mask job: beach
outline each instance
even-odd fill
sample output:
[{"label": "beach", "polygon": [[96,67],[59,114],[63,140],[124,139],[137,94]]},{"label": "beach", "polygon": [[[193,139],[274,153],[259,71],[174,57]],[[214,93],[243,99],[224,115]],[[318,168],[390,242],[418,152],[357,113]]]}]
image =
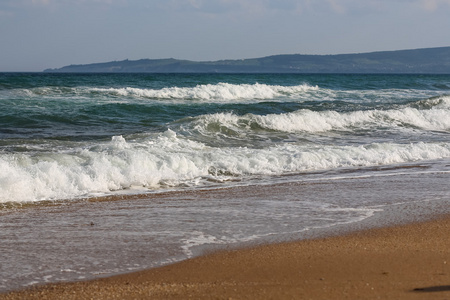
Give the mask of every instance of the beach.
[{"label": "beach", "polygon": [[[256,298],[337,298],[331,291],[357,299],[368,297],[389,297],[369,292],[403,293],[420,299],[444,295],[449,282],[446,269],[448,238],[447,218],[439,223],[423,223],[450,214],[450,191],[448,187],[450,168],[449,75],[325,74],[55,74],[1,73],[0,104],[0,289],[1,297],[50,298],[49,291],[57,298],[71,298],[60,293],[70,293],[75,298]],[[90,294],[99,291],[105,296]]]},{"label": "beach", "polygon": [[450,216],[438,216],[435,220],[404,225],[360,231],[340,236],[261,246],[229,251],[221,251],[163,267],[90,281],[39,286],[32,289],[0,295],[0,299],[448,299],[450,295]]},{"label": "beach", "polygon": [[377,176],[356,176],[352,173],[338,178],[307,180],[288,181],[283,183],[246,185],[215,189],[176,191],[161,193],[92,198],[76,201],[50,202],[0,210],[1,229],[0,274],[0,294],[47,283],[70,282],[89,280],[164,266],[210,253],[294,241],[307,240],[346,234],[371,229],[426,221],[440,214],[450,213],[450,199],[448,193],[448,173],[420,172],[415,173]]}]

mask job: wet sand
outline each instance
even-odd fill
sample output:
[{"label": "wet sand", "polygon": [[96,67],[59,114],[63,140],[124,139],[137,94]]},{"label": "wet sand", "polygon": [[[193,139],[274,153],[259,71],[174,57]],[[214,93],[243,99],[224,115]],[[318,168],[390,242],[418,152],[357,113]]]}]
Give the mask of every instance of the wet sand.
[{"label": "wet sand", "polygon": [[164,267],[84,282],[52,284],[0,295],[0,299],[450,299],[450,215],[431,221],[385,228],[367,230],[341,236],[262,246],[251,248],[213,253]]}]

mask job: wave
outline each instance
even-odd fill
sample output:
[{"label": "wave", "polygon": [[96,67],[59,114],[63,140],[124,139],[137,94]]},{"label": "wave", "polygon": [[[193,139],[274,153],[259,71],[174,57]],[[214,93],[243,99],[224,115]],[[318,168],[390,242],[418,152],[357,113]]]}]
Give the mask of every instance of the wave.
[{"label": "wave", "polygon": [[[181,125],[181,130],[198,132],[203,135],[209,135],[219,132],[234,135],[255,130],[261,130],[285,132],[289,133],[302,132],[314,133],[332,131],[351,131],[380,129],[393,130],[417,128],[423,130],[450,131],[450,120],[449,115],[450,97],[446,96],[419,102],[400,108],[385,110],[364,110],[349,112],[327,111],[314,111],[307,109],[303,109],[288,113],[261,115],[247,114],[242,116],[229,112],[203,115],[179,121]],[[426,107],[430,109],[418,109],[417,106]]]},{"label": "wave", "polygon": [[[191,87],[168,87],[156,89],[152,88],[122,87],[72,87],[50,86],[13,90],[16,94],[26,97],[70,98],[75,97],[79,99],[95,99],[99,101],[115,101],[126,102],[132,100],[141,100],[146,99],[166,101],[179,101],[222,102],[245,102],[253,100],[298,101],[341,101],[363,103],[400,103],[419,98],[425,99],[438,96],[438,91],[425,90],[393,89],[361,90],[334,90],[311,85],[305,83],[291,86],[272,85],[256,83],[252,84],[235,84],[223,83],[198,85]],[[9,90],[4,94],[0,94],[0,98],[6,97],[10,98],[13,91]]]},{"label": "wave", "polygon": [[179,99],[202,100],[212,100],[267,99],[271,99],[279,97],[289,97],[311,91],[315,91],[319,89],[317,86],[312,86],[304,84],[293,86],[287,86],[260,84],[241,84],[220,83],[214,84],[198,85],[194,87],[168,87],[160,89],[127,87],[113,88],[74,87],[40,87],[28,89],[19,89],[15,93],[28,96],[62,96],[66,95],[70,96],[77,95],[81,96],[96,95],[101,95],[117,97],[124,97],[154,99]]},{"label": "wave", "polygon": [[80,96],[99,96],[139,98],[148,99],[179,100],[244,100],[251,99],[262,100],[282,97],[286,98],[313,91],[317,91],[319,87],[304,84],[293,86],[268,85],[264,84],[241,84],[220,83],[214,84],[198,85],[194,87],[168,87],[160,89],[126,87],[116,88],[102,88],[80,87],[43,87],[17,90],[17,93],[28,96],[41,96],[58,97],[66,95],[71,96],[77,95]]},{"label": "wave", "polygon": [[411,103],[410,102],[409,107],[420,109],[431,109],[435,108],[450,109],[450,95],[440,95],[432,97],[423,100],[419,100]]},{"label": "wave", "polygon": [[255,149],[243,147],[229,148],[208,147],[204,144],[179,137],[175,132],[169,130],[157,137],[138,141],[127,141],[121,136],[116,136],[109,142],[90,147],[47,153],[18,153],[12,154],[4,153],[0,155],[0,190],[0,203],[63,199],[98,195],[126,189],[155,189],[178,186],[195,186],[233,179],[242,179],[247,176],[264,175],[281,175],[287,173],[351,167],[382,165],[446,158],[450,157],[450,143],[416,143],[412,144],[374,143],[358,146],[321,146],[284,144],[261,149]]},{"label": "wave", "polygon": [[260,100],[267,99],[271,99],[279,97],[287,97],[311,91],[318,90],[317,86],[313,87],[305,84],[294,86],[286,86],[259,84],[241,84],[220,83],[216,84],[198,85],[194,87],[171,87],[160,89],[150,89],[134,88],[130,87],[122,88],[94,89],[95,91],[108,93],[114,95],[126,97],[134,97],[156,99],[179,99],[202,100],[231,100],[254,99]]}]

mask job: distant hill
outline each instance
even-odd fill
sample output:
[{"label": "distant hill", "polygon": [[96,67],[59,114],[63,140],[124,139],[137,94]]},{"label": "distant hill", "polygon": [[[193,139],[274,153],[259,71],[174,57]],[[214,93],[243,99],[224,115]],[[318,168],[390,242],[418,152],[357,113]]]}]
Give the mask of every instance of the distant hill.
[{"label": "distant hill", "polygon": [[43,72],[112,73],[433,73],[437,74],[442,73],[450,74],[450,47],[390,51],[350,54],[328,55],[304,55],[300,54],[282,55],[276,55],[251,59],[208,61],[199,62],[186,60],[168,59],[153,59],[129,60],[79,65],[71,65],[56,69],[48,69]]}]

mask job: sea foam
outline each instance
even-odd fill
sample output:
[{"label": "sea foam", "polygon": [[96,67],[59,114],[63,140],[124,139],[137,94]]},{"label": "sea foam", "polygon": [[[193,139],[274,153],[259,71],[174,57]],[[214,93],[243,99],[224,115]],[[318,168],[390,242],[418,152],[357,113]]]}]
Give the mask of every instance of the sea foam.
[{"label": "sea foam", "polygon": [[[72,87],[48,86],[25,89],[9,90],[6,94],[0,93],[0,99],[13,97],[42,98],[57,99],[67,97],[75,97],[79,100],[84,99],[96,99],[96,101],[128,101],[132,99],[141,100],[149,99],[163,101],[190,102],[194,101],[219,103],[224,102],[242,102],[268,100],[283,101],[334,101],[338,99],[349,102],[364,103],[395,103],[410,99],[412,94],[423,99],[439,96],[439,92],[423,90],[376,89],[372,90],[336,90],[303,83],[296,85],[283,86],[258,83],[250,84],[236,84],[220,82],[215,84],[200,84],[195,86],[154,88],[150,87],[132,87],[128,86],[118,87],[96,87],[82,86]],[[449,101],[443,97],[437,97],[441,103]]]},{"label": "sea foam", "polygon": [[231,100],[254,99],[258,100],[292,96],[310,91],[318,90],[318,86],[312,86],[305,84],[294,86],[286,86],[259,84],[241,84],[219,83],[215,84],[198,85],[194,87],[170,87],[159,89],[148,89],[127,87],[121,88],[99,88],[93,89],[93,91],[107,93],[113,95],[124,97],[134,97],[156,99],[168,99],[211,100]]},{"label": "sea foam", "polygon": [[435,106],[431,109],[419,109],[407,106],[399,109],[379,110],[362,110],[350,112],[324,111],[314,111],[307,109],[303,109],[288,113],[261,115],[250,114],[240,115],[231,112],[202,115],[188,120],[189,124],[183,124],[183,130],[194,130],[204,135],[208,135],[217,131],[225,131],[238,133],[248,132],[256,128],[292,133],[299,132],[303,132],[314,133],[332,131],[377,130],[408,130],[416,128],[423,130],[450,131],[450,121],[447,101]]},{"label": "sea foam", "polygon": [[218,182],[260,175],[279,175],[298,172],[351,167],[382,165],[446,158],[450,157],[450,143],[418,143],[410,144],[378,143],[356,146],[323,146],[284,144],[261,149],[255,149],[244,147],[215,148],[177,136],[173,131],[169,130],[155,138],[137,141],[127,141],[121,136],[113,137],[110,142],[68,152],[31,154],[27,153],[5,154],[0,155],[0,190],[0,203],[76,198],[108,193],[126,189],[132,191],[134,187],[144,187],[152,190],[166,187],[206,185],[211,180]]}]

